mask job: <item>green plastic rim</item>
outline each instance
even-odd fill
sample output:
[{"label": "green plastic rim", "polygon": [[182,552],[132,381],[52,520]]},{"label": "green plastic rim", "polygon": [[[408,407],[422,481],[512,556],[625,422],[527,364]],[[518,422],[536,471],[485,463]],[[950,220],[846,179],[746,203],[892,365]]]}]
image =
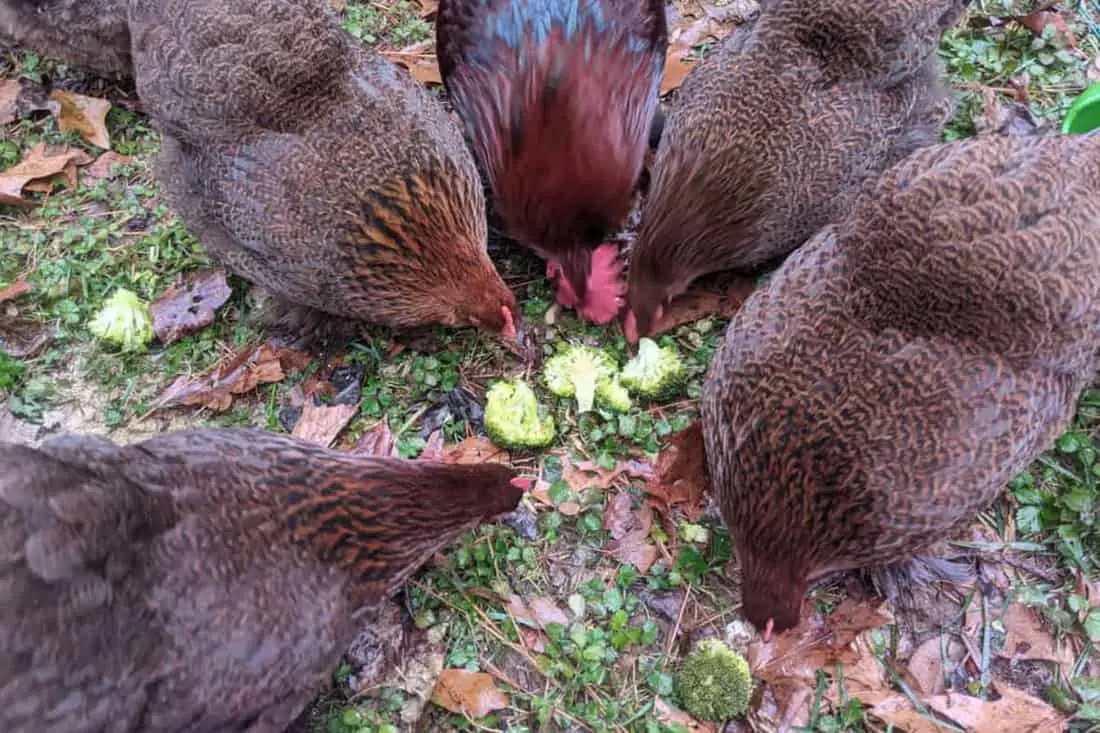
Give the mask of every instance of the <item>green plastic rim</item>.
[{"label": "green plastic rim", "polygon": [[1096,83],[1085,90],[1074,102],[1068,111],[1063,121],[1062,132],[1066,134],[1082,134],[1087,133],[1100,127],[1100,83]]}]

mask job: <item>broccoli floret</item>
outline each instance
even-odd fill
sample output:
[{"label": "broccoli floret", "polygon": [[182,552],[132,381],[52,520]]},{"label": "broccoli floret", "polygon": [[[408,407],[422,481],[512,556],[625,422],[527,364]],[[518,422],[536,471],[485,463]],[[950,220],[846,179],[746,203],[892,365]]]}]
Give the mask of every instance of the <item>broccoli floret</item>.
[{"label": "broccoli floret", "polygon": [[621,383],[631,392],[645,399],[660,400],[672,398],[680,392],[686,381],[687,367],[674,346],[661,347],[653,340],[644,337],[638,341],[638,354],[626,364],[620,376]]},{"label": "broccoli floret", "polygon": [[721,723],[733,717],[740,716],[747,710],[753,685],[751,674],[746,660],[723,642],[715,639],[707,639],[700,642],[683,662],[676,680],[677,692],[684,709],[698,719]]},{"label": "broccoli floret", "polygon": [[633,405],[629,393],[622,385],[617,377],[603,378],[598,381],[595,396],[596,402],[601,406],[616,412],[623,413],[629,412]]},{"label": "broccoli floret", "polygon": [[486,431],[493,442],[505,448],[538,448],[546,446],[554,439],[555,433],[553,416],[543,414],[532,388],[521,379],[495,382],[487,392],[483,419]]},{"label": "broccoli floret", "polygon": [[544,364],[542,374],[545,385],[556,396],[566,398],[576,398],[579,412],[588,412],[593,408],[599,380],[614,378],[618,367],[613,358],[599,349],[574,343],[548,359]]},{"label": "broccoli floret", "polygon": [[117,345],[124,351],[142,351],[154,337],[152,316],[147,305],[132,292],[125,289],[118,289],[107,301],[88,326],[92,334],[98,338]]}]

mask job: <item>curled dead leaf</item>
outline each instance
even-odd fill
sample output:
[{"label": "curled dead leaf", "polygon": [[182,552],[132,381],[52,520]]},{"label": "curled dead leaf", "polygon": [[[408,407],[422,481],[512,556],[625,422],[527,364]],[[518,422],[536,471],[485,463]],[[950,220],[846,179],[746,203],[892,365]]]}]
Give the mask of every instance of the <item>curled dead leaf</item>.
[{"label": "curled dead leaf", "polygon": [[538,597],[524,599],[517,595],[513,594],[505,605],[506,609],[511,613],[516,620],[527,625],[545,629],[548,625],[554,623],[564,625],[569,624],[569,619],[565,612],[550,599]]},{"label": "curled dead leaf", "polygon": [[471,436],[459,443],[444,448],[441,458],[445,462],[459,464],[499,463],[508,463],[508,453],[494,444],[488,438],[481,436]]},{"label": "curled dead leaf", "polygon": [[111,107],[110,101],[55,89],[49,97],[60,104],[60,110],[58,116],[59,129],[63,132],[74,131],[89,143],[105,149],[110,148],[110,138],[106,123],[106,117]]},{"label": "curled dead leaf", "polygon": [[355,415],[358,410],[358,405],[339,404],[333,405],[325,405],[315,404],[312,400],[308,400],[303,407],[301,416],[296,423],[292,432],[293,437],[327,447],[331,445]]},{"label": "curled dead leaf", "polygon": [[203,269],[187,275],[163,293],[151,307],[154,331],[162,344],[167,345],[201,329],[213,322],[216,310],[227,302],[232,293],[226,281],[225,271],[218,269]]},{"label": "curled dead leaf", "polygon": [[352,452],[375,456],[398,457],[396,442],[386,418],[384,418],[366,431]]},{"label": "curled dead leaf", "polygon": [[717,733],[718,729],[717,725],[709,722],[699,721],[686,712],[674,707],[658,696],[654,702],[654,715],[658,721],[666,725],[681,725],[691,733]]},{"label": "curled dead leaf", "polygon": [[662,315],[651,335],[655,336],[669,331],[678,327],[707,317],[730,318],[738,311],[756,287],[753,280],[746,278],[735,278],[724,291],[718,292],[698,286],[675,298]]},{"label": "curled dead leaf", "polygon": [[464,715],[473,719],[479,719],[488,715],[492,711],[508,707],[509,700],[506,694],[498,688],[492,676],[486,673],[472,672],[462,669],[445,669],[440,676],[432,694],[432,702],[452,712]]},{"label": "curled dead leaf", "polygon": [[306,352],[290,349],[280,349],[267,344],[239,349],[198,379],[192,380],[185,376],[178,377],[160,396],[155,404],[154,409],[184,405],[205,407],[215,411],[224,411],[231,406],[234,395],[248,393],[260,384],[280,382],[288,371],[299,371],[309,363],[310,357]]},{"label": "curled dead leaf", "polygon": [[17,298],[30,291],[32,287],[30,283],[24,280],[18,280],[10,285],[0,289],[0,303]]},{"label": "curled dead leaf", "polygon": [[83,177],[88,180],[110,179],[116,175],[114,166],[130,164],[134,159],[130,156],[124,155],[108,150],[102,154],[90,165],[83,169]]},{"label": "curled dead leaf", "polygon": [[65,176],[67,184],[71,187],[75,186],[76,166],[85,165],[92,162],[93,158],[82,150],[70,147],[52,148],[41,142],[27,152],[19,163],[0,173],[0,204],[23,206],[35,206],[34,202],[22,197],[24,189],[48,192],[54,187],[51,179],[60,174]]},{"label": "curled dead leaf", "polygon": [[689,427],[673,435],[659,455],[652,479],[643,487],[658,510],[667,515],[677,506],[692,522],[702,516],[705,497],[709,490],[709,482],[701,422],[697,421]]},{"label": "curled dead leaf", "polygon": [[383,51],[382,54],[389,60],[407,69],[414,79],[425,85],[442,85],[442,78],[434,54],[399,51]]}]

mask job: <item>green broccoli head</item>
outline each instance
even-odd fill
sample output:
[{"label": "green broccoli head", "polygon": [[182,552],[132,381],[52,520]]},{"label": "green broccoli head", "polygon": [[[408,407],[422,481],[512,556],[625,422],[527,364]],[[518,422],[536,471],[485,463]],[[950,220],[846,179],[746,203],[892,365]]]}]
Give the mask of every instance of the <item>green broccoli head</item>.
[{"label": "green broccoli head", "polygon": [[117,345],[124,351],[141,351],[154,337],[152,316],[147,305],[132,292],[125,289],[118,289],[106,302],[88,326],[92,334],[100,339]]},{"label": "green broccoli head", "polygon": [[684,709],[698,719],[721,723],[733,717],[740,716],[747,710],[753,686],[751,674],[746,660],[720,640],[708,639],[700,642],[683,662],[676,680],[677,692]]},{"label": "green broccoli head", "polygon": [[541,448],[552,442],[555,436],[554,418],[543,413],[530,386],[521,379],[497,381],[487,390],[484,414],[484,424],[489,437],[497,444],[506,448]]},{"label": "green broccoli head", "polygon": [[619,413],[625,413],[630,411],[633,405],[629,392],[623,386],[617,377],[606,377],[600,379],[597,384],[595,398],[598,405]]},{"label": "green broccoli head", "polygon": [[688,368],[674,346],[660,346],[653,340],[644,337],[638,341],[638,354],[626,364],[620,376],[621,383],[631,392],[645,399],[658,400],[669,399],[679,394],[686,382]]},{"label": "green broccoli head", "polygon": [[572,344],[545,361],[542,373],[543,380],[548,389],[556,396],[566,398],[576,398],[579,412],[587,412],[591,410],[595,401],[598,383],[602,379],[612,379],[617,371],[617,363],[612,357],[599,349],[579,344]]}]

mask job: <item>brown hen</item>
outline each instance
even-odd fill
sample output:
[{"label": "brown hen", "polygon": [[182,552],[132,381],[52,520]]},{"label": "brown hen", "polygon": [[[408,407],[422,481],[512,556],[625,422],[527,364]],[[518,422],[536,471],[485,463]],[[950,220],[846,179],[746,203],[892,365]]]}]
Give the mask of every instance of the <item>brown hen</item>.
[{"label": "brown hen", "polygon": [[16,45],[41,54],[56,57],[108,78],[129,77],[132,73],[130,41],[126,15],[126,0],[0,0],[0,43]]},{"label": "brown hen", "polygon": [[1100,327],[1100,133],[1084,137],[978,139],[923,149],[888,171],[857,200],[851,213],[793,254],[732,320],[705,383],[701,407],[709,471],[722,512],[733,534],[742,568],[744,612],[752,624],[781,631],[798,624],[801,601],[810,584],[836,571],[904,563],[969,522],[1068,425],[1080,392],[1092,377]]},{"label": "brown hen", "polygon": [[258,430],[183,431],[124,448],[95,438],[71,437],[51,441],[38,449],[0,444],[0,677],[0,728],[9,733],[282,731],[330,680],[332,671],[355,634],[431,554],[483,520],[514,509],[522,493],[513,470],[497,464],[456,465],[348,455]]},{"label": "brown hen", "polygon": [[631,341],[650,333],[668,302],[685,291],[694,279],[719,270],[752,269],[795,249],[820,228],[845,214],[861,185],[918,147],[937,142],[950,105],[939,87],[937,48],[943,32],[955,22],[968,0],[769,0],[756,19],[734,31],[687,77],[669,114],[654,163],[650,191],[631,256],[628,280],[626,332]]},{"label": "brown hen", "polygon": [[437,101],[404,71],[351,39],[324,6],[311,0],[241,0],[228,4],[207,0],[131,0],[131,25],[138,92],[164,133],[159,171],[171,202],[210,253],[232,270],[291,303],[333,316],[394,327],[473,326],[510,337],[515,334],[516,300],[488,258],[484,195],[475,165],[456,124]]}]

